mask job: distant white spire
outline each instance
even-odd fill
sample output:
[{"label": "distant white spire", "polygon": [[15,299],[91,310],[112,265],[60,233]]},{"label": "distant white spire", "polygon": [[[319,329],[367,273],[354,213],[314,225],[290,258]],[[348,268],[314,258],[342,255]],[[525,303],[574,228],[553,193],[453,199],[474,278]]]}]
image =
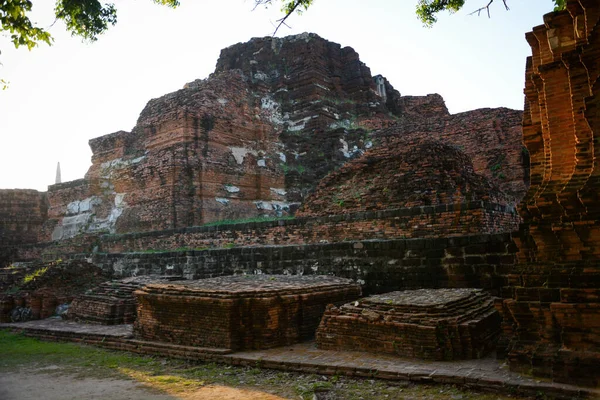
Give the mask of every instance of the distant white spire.
[{"label": "distant white spire", "polygon": [[61,182],[61,175],[60,162],[58,162],[57,165],[56,173],[55,184],[60,184]]}]

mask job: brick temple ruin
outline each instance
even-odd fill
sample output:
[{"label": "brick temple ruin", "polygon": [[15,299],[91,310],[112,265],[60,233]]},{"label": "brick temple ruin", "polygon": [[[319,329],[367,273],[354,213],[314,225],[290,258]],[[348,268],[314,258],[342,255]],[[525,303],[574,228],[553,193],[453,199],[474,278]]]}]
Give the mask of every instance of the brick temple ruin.
[{"label": "brick temple ruin", "polygon": [[328,304],[341,304],[358,298],[361,293],[360,285],[348,279],[319,275],[306,276],[290,275],[246,275],[187,281],[178,281],[167,284],[149,284],[135,292],[138,305],[138,316],[133,331],[142,339],[199,347],[211,347],[231,350],[262,349],[292,344],[312,337]]},{"label": "brick temple ruin", "polygon": [[[224,49],[211,76],[148,103],[131,132],[122,131],[90,140],[93,162],[84,179],[52,185],[43,193],[31,190],[0,190],[0,265],[66,259],[113,274],[113,281],[76,295],[70,317],[89,322],[108,324],[135,322],[137,335],[148,340],[228,349],[261,348],[288,344],[315,335],[322,348],[358,350],[434,360],[455,360],[482,357],[494,347],[499,358],[506,358],[511,370],[568,383],[596,387],[600,382],[600,272],[600,175],[596,153],[600,126],[599,95],[600,7],[595,0],[567,0],[567,10],[546,15],[543,24],[525,36],[533,51],[526,65],[525,110],[485,109],[450,115],[440,95],[402,96],[381,74],[374,77],[355,51],[308,33],[284,38],[256,38]],[[18,304],[52,302],[52,293],[29,290],[24,298],[18,293],[0,298],[0,310],[6,311]],[[317,276],[334,276],[341,281],[338,298],[314,285]],[[318,305],[311,309],[308,328],[297,324],[304,306],[314,300]],[[199,321],[191,334],[179,330],[183,320]],[[253,301],[260,311],[251,322],[246,312]],[[16,279],[4,268],[0,284]],[[288,283],[270,290],[270,278]],[[229,292],[216,294],[216,285],[231,286]],[[255,217],[273,217],[269,220],[243,221]],[[199,325],[215,326],[212,334]]]},{"label": "brick temple ruin", "polygon": [[366,297],[354,302],[347,303],[340,307],[330,306],[325,313],[316,335],[316,342],[320,349],[361,351],[396,354],[404,357],[431,360],[450,360],[480,358],[491,351],[500,332],[500,315],[494,307],[494,302],[491,296],[479,289],[420,289],[393,292]]}]

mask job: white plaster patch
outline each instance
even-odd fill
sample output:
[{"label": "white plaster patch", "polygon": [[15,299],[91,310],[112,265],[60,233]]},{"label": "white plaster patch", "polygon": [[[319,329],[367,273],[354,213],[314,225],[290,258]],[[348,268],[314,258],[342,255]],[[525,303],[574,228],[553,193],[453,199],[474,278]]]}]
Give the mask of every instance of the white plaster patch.
[{"label": "white plaster patch", "polygon": [[261,106],[262,110],[266,112],[268,115],[269,120],[273,123],[278,125],[282,125],[285,121],[285,117],[282,116],[280,110],[280,104],[271,97],[270,96],[266,96],[261,99]]},{"label": "white plaster patch", "polygon": [[223,205],[228,205],[230,202],[230,200],[225,198],[217,198],[219,197],[215,198],[215,200],[219,203]]},{"label": "white plaster patch", "polygon": [[232,185],[224,185],[224,188],[227,192],[232,193],[236,193],[240,192],[240,188],[236,186]]},{"label": "white plaster patch", "polygon": [[287,193],[287,191],[283,188],[270,188],[270,190],[276,194],[281,196],[285,196]]},{"label": "white plaster patch", "polygon": [[255,201],[254,203],[256,206],[258,210],[273,210],[271,203],[264,201]]},{"label": "white plaster patch", "polygon": [[314,86],[321,88],[327,91],[330,91],[330,89],[320,84],[316,83],[314,83]]},{"label": "white plaster patch", "polygon": [[300,131],[304,129],[307,122],[313,118],[311,116],[303,118],[297,121],[291,121],[287,124],[289,124],[287,128],[290,131],[295,132]]},{"label": "white plaster patch", "polygon": [[358,154],[362,154],[362,150],[359,149],[356,145],[351,149],[349,149],[349,147],[348,143],[344,140],[340,138],[341,139],[339,139],[342,145],[342,147],[340,150],[346,158],[350,158]]},{"label": "white plaster patch", "polygon": [[126,205],[126,204],[124,201],[125,193],[118,193],[115,195],[115,199],[114,201],[115,207],[120,208]]},{"label": "white plaster patch", "polygon": [[222,105],[224,106],[224,105],[228,104],[229,101],[228,100],[223,98],[219,98],[218,100],[217,98],[217,102]]},{"label": "white plaster patch", "polygon": [[287,160],[286,155],[284,153],[280,152],[279,154],[278,152],[280,160],[285,163]]},{"label": "white plaster patch", "polygon": [[258,159],[260,160],[257,160],[257,165],[260,167],[266,167],[266,160],[262,159]]},{"label": "white plaster patch", "polygon": [[258,72],[254,74],[254,79],[258,80],[265,81],[268,79],[268,75],[265,73],[261,71],[258,71]]},{"label": "white plaster patch", "polygon": [[147,156],[141,156],[134,159],[128,160],[123,160],[122,158],[118,158],[110,161],[105,162],[100,165],[101,169],[101,174],[102,178],[109,179],[112,177],[114,170],[121,169],[131,165],[139,163],[144,160]]},{"label": "white plaster patch", "polygon": [[251,154],[258,157],[258,153],[254,150],[242,147],[228,147],[232,153],[235,159],[238,164],[242,165],[247,154]]},{"label": "white plaster patch", "polygon": [[124,200],[125,193],[115,194],[114,204],[109,213],[106,217],[102,218],[97,217],[95,213],[95,207],[103,203],[100,197],[95,196],[82,200],[77,200],[68,204],[65,217],[61,220],[61,224],[55,227],[52,233],[52,240],[59,240],[73,237],[83,233],[106,232],[114,233],[116,230],[116,223],[127,205]]}]

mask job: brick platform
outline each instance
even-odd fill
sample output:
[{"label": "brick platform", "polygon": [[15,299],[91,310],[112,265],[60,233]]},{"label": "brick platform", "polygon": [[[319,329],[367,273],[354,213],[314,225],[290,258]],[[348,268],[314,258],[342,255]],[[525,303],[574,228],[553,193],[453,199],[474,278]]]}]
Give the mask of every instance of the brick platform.
[{"label": "brick platform", "polygon": [[317,343],[320,349],[339,350],[355,350],[394,354],[406,357],[433,360],[450,360],[480,358],[495,346],[495,340],[500,331],[500,314],[494,309],[492,296],[478,289],[420,289],[416,290],[401,291],[372,296],[338,307],[328,307],[316,335]]},{"label": "brick platform", "polygon": [[361,293],[360,286],[351,280],[329,276],[245,275],[223,277],[171,284],[150,284],[135,292],[138,304],[138,318],[134,326],[135,335],[146,340],[168,342],[180,345],[221,348],[234,350],[249,349],[263,349],[295,343],[313,336],[327,304],[341,304],[358,298]]},{"label": "brick platform", "polygon": [[133,277],[102,283],[97,287],[85,293],[75,297],[68,312],[68,319],[89,323],[95,323],[105,325],[113,325],[133,323],[136,318],[136,302],[133,292],[147,284],[184,279],[181,277],[169,277],[148,275],[150,276]]}]

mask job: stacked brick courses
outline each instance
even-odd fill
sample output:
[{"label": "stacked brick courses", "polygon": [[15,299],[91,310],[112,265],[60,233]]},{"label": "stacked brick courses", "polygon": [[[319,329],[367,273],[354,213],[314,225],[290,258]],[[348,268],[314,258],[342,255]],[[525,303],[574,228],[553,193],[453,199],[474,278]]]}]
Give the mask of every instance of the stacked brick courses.
[{"label": "stacked brick courses", "polygon": [[[342,213],[371,210],[382,210],[406,207],[434,206],[451,204],[456,205],[473,201],[480,201],[505,205],[509,203],[509,199],[501,190],[489,183],[487,179],[475,173],[469,157],[458,149],[437,141],[410,136],[406,138],[397,138],[367,152],[363,156],[348,163],[322,180],[315,191],[303,204],[297,215],[302,216],[333,215]],[[437,232],[440,236],[445,232]]]},{"label": "stacked brick courses", "polygon": [[[516,204],[524,197],[529,185],[529,153],[523,145],[522,134],[522,126],[523,112],[504,108],[485,108],[449,115],[440,110],[438,115],[429,111],[425,104],[421,107],[415,107],[418,112],[427,114],[427,118],[419,117],[409,108],[402,108],[406,113],[385,129],[373,133],[372,140],[380,145],[386,145],[395,140],[409,138],[416,140],[421,139],[437,140],[447,145],[455,147],[465,153],[471,160],[475,172],[483,176],[509,196],[512,204]],[[419,97],[409,102],[420,104]],[[433,106],[433,111],[440,108]]]},{"label": "stacked brick courses", "polygon": [[47,199],[44,193],[33,190],[28,190],[17,189],[13,190],[0,190],[0,267],[8,264],[14,256],[14,246],[30,243],[35,243],[40,240],[39,233],[47,217],[48,207]]},{"label": "stacked brick courses", "polygon": [[551,378],[556,381],[596,386],[600,383],[600,242],[600,170],[597,157],[600,114],[598,106],[600,63],[600,4],[594,0],[568,0],[565,11],[548,14],[544,17],[544,25],[536,27],[525,36],[532,48],[532,56],[527,60],[525,93],[526,97],[523,136],[531,156],[531,186],[519,209],[525,221],[516,240],[519,247],[519,265],[505,278],[504,301],[497,305],[504,315],[503,331],[506,337],[501,343],[508,344],[507,356],[511,369]]},{"label": "stacked brick courses", "polygon": [[[498,235],[477,235],[448,238],[426,239],[353,241],[295,246],[269,246],[163,252],[96,254],[92,258],[95,264],[120,276],[151,274],[174,274],[184,276],[188,279],[199,279],[238,274],[330,274],[355,280],[361,283],[366,294],[413,288],[432,287],[475,287],[484,288],[499,296],[503,275],[509,274],[515,264],[517,249],[509,234]],[[84,255],[74,255],[74,257],[87,257]]]},{"label": "stacked brick courses", "polygon": [[495,340],[500,332],[500,314],[495,310],[492,297],[479,289],[421,289],[387,293],[369,297],[338,307],[328,307],[316,334],[317,344],[320,349],[333,350],[355,350],[394,354],[404,357],[434,360],[448,360],[480,358],[495,347]]},{"label": "stacked brick courses", "polygon": [[67,317],[73,320],[91,323],[106,325],[129,324],[134,322],[136,318],[136,304],[133,292],[147,284],[152,283],[164,282],[166,280],[171,280],[182,279],[178,277],[154,276],[150,275],[148,276],[132,277],[103,283],[83,294],[77,295],[73,300],[69,309]]},{"label": "stacked brick courses", "polygon": [[18,307],[23,307],[31,309],[31,319],[43,319],[54,315],[58,305],[70,303],[75,296],[99,284],[109,278],[110,274],[85,261],[79,260],[69,260],[50,263],[37,262],[29,264],[13,266],[9,268],[0,269],[0,316],[0,322],[11,322],[11,312]]},{"label": "stacked brick courses", "polygon": [[[325,40],[314,34],[302,34],[283,38],[258,38],[222,49],[215,72],[209,78],[188,83],[183,89],[150,101],[141,113],[136,125],[131,132],[121,131],[90,140],[93,163],[84,179],[50,186],[48,193],[48,218],[40,233],[40,241],[63,240],[84,234],[142,232],[197,226],[207,222],[263,216],[292,215],[321,178],[371,147],[380,145],[379,135],[371,129],[394,126],[392,135],[402,136],[415,127],[420,133],[436,131],[435,135],[465,149],[476,162],[476,172],[486,174],[491,179],[516,193],[524,190],[512,187],[524,170],[516,161],[514,147],[520,148],[515,121],[520,120],[520,112],[502,109],[476,111],[451,117],[440,95],[402,97],[383,76],[373,76],[354,50]],[[492,154],[506,154],[506,162],[492,159]],[[491,173],[488,169],[505,166],[507,171]],[[491,144],[482,162],[481,148]]]},{"label": "stacked brick courses", "polygon": [[150,284],[135,292],[138,303],[138,317],[134,326],[134,331],[138,337],[153,341],[162,341],[184,345],[238,350],[247,349],[263,349],[295,343],[313,336],[327,304],[341,304],[360,297],[360,286],[347,279],[325,276],[243,275],[168,284]]}]

